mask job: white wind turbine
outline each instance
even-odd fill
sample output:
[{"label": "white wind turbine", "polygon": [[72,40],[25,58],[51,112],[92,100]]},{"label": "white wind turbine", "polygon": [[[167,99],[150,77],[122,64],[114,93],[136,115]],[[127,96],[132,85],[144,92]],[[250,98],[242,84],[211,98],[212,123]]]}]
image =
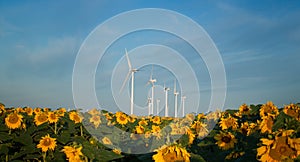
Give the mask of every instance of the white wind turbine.
[{"label": "white wind turbine", "polygon": [[182,114],[184,118],[185,115],[185,102],[186,96],[182,96],[181,98],[182,106]]},{"label": "white wind turbine", "polygon": [[148,107],[148,114],[150,115],[151,102],[151,98],[149,96],[147,101]]},{"label": "white wind turbine", "polygon": [[134,104],[134,72],[135,74],[138,70],[139,69],[132,68],[132,66],[129,58],[128,55],[126,48],[125,47],[125,52],[126,58],[128,63],[129,71],[124,81],[120,90],[120,92],[123,91],[124,88],[127,81],[128,81],[130,75],[131,73],[131,90],[130,105],[130,114],[132,115],[134,112],[134,106],[133,108]]},{"label": "white wind turbine", "polygon": [[174,106],[175,110],[175,118],[178,117],[178,104],[177,106],[178,102],[178,98],[179,92],[176,91],[176,78],[174,81],[174,90],[175,102]]},{"label": "white wind turbine", "polygon": [[157,117],[159,114],[159,107],[160,99],[158,99],[156,100],[157,104],[156,102],[157,110]]},{"label": "white wind turbine", "polygon": [[152,84],[151,89],[152,89],[151,96],[151,106],[150,109],[152,110],[147,111],[150,113],[147,115],[154,114],[154,91],[155,85],[154,84],[157,80],[152,78],[153,76],[153,67],[152,65],[152,69],[149,81],[148,80],[147,85],[150,84]]},{"label": "white wind turbine", "polygon": [[168,117],[168,92],[170,89],[171,88],[165,87],[165,86],[164,84],[165,98],[165,116]]}]

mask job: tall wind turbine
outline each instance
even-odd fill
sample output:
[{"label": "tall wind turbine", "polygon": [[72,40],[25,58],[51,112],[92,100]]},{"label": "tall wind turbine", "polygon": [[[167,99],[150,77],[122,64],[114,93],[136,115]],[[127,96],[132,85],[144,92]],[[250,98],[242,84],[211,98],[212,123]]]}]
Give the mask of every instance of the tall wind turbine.
[{"label": "tall wind turbine", "polygon": [[148,102],[147,100],[148,106],[148,115],[150,115],[151,111],[150,113],[151,103],[151,99],[152,98],[148,97]]},{"label": "tall wind turbine", "polygon": [[165,87],[165,86],[164,84],[165,98],[165,116],[168,117],[168,92],[170,89],[171,88]]},{"label": "tall wind turbine", "polygon": [[174,106],[175,110],[175,118],[178,117],[178,106],[177,108],[178,104],[177,106],[178,102],[178,100],[177,102],[178,98],[179,92],[176,91],[176,78],[174,81],[174,90],[175,102]]},{"label": "tall wind turbine", "polygon": [[158,102],[156,104],[157,108],[157,117],[159,114],[159,107],[160,99],[155,100]]},{"label": "tall wind turbine", "polygon": [[131,90],[130,105],[130,114],[132,115],[134,112],[134,106],[133,108],[134,104],[134,72],[135,74],[138,70],[139,69],[132,68],[132,67],[127,51],[125,47],[125,52],[126,58],[128,63],[129,71],[126,77],[120,90],[120,92],[124,89],[125,85],[129,78],[129,77],[131,73]]},{"label": "tall wind turbine", "polygon": [[149,81],[148,80],[147,85],[150,84],[152,84],[151,90],[152,88],[151,97],[151,106],[150,109],[152,110],[150,110],[148,115],[153,114],[154,114],[154,89],[155,85],[154,84],[157,80],[152,78],[153,76],[153,67],[152,65],[152,69]]},{"label": "tall wind turbine", "polygon": [[182,106],[182,114],[184,118],[185,115],[185,102],[186,96],[182,96],[181,98]]}]

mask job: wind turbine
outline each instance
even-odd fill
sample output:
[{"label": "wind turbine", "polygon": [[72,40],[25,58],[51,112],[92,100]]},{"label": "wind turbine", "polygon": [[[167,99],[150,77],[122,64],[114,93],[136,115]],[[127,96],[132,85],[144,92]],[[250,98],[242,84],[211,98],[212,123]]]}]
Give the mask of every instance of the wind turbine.
[{"label": "wind turbine", "polygon": [[134,105],[134,72],[135,74],[138,70],[139,69],[132,68],[132,67],[127,51],[125,47],[125,52],[126,58],[128,63],[129,71],[124,81],[120,90],[120,92],[123,91],[124,88],[127,81],[128,81],[128,80],[131,73],[131,90],[130,105],[130,114],[132,115],[134,111],[133,107]]},{"label": "wind turbine", "polygon": [[157,80],[152,78],[153,74],[153,66],[152,64],[152,69],[149,81],[148,80],[147,85],[150,84],[152,84],[151,90],[152,88],[151,97],[151,104],[152,104],[150,109],[152,110],[149,110],[149,114],[147,115],[154,114],[154,89],[155,85],[154,84]]},{"label": "wind turbine", "polygon": [[159,114],[159,107],[160,99],[155,100],[158,102],[156,104],[157,108],[157,117]]},{"label": "wind turbine", "polygon": [[186,96],[182,96],[181,98],[182,106],[182,114],[184,118],[185,115],[185,102]]},{"label": "wind turbine", "polygon": [[165,87],[165,86],[164,84],[165,98],[165,116],[168,117],[168,92],[170,89],[171,88]]},{"label": "wind turbine", "polygon": [[177,107],[178,101],[177,102],[178,98],[179,92],[176,91],[176,78],[174,81],[174,89],[175,103],[174,105],[175,109],[175,118],[178,117],[178,105]]},{"label": "wind turbine", "polygon": [[147,101],[148,105],[148,115],[150,115],[151,102],[151,98],[149,96]]}]

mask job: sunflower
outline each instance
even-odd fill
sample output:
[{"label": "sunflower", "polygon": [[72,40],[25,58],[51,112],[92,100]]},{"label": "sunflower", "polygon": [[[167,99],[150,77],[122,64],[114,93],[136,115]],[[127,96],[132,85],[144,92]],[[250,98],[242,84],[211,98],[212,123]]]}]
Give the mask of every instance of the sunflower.
[{"label": "sunflower", "polygon": [[59,117],[56,113],[52,112],[48,112],[48,119],[49,123],[57,123],[59,119]]},{"label": "sunflower", "polygon": [[34,121],[37,126],[38,126],[48,121],[48,115],[44,112],[39,112],[41,113],[37,113],[34,118]]},{"label": "sunflower", "polygon": [[93,116],[96,115],[100,115],[100,112],[95,108],[94,108],[90,110],[89,109],[88,113]]},{"label": "sunflower", "polygon": [[134,127],[136,128],[136,133],[139,134],[143,134],[145,130],[145,128],[143,126],[139,125]]},{"label": "sunflower", "polygon": [[232,133],[228,132],[227,133],[221,132],[221,133],[216,135],[214,138],[218,141],[215,143],[223,150],[227,150],[231,148],[234,148],[234,144],[238,142],[237,141],[235,137]]},{"label": "sunflower", "polygon": [[94,124],[95,128],[99,128],[98,127],[101,123],[101,119],[99,115],[94,115],[90,118],[90,122]]},{"label": "sunflower", "polygon": [[83,146],[81,146],[77,148],[74,146],[64,146],[64,148],[62,150],[65,154],[67,158],[69,161],[70,162],[80,162],[84,160],[81,160],[81,156],[83,156],[82,151],[81,153],[82,147]]},{"label": "sunflower", "polygon": [[296,138],[292,139],[293,138],[288,138],[288,143],[291,147],[292,148],[296,150],[297,152],[297,156],[299,156],[300,154],[300,138]]},{"label": "sunflower", "polygon": [[134,123],[136,120],[137,119],[132,116],[128,116],[128,120],[130,123]]},{"label": "sunflower", "polygon": [[163,146],[157,150],[154,151],[158,153],[154,155],[153,154],[152,159],[156,162],[173,162],[180,161],[189,162],[190,160],[190,155],[186,150],[186,149],[176,146],[167,146],[165,145]]},{"label": "sunflower", "polygon": [[15,108],[15,111],[18,113],[22,113],[26,111],[22,108],[20,107],[16,107],[18,108]]},{"label": "sunflower", "polygon": [[242,123],[240,128],[239,131],[240,132],[245,135],[248,136],[250,135],[252,128],[251,130],[250,126],[248,122],[243,122],[245,123]]},{"label": "sunflower", "polygon": [[259,126],[260,130],[261,128],[261,133],[266,133],[264,132],[272,133],[272,128],[274,123],[273,120],[272,116],[265,116],[261,118],[263,119]]},{"label": "sunflower", "polygon": [[121,155],[121,150],[116,148],[112,150],[113,152],[119,155]]},{"label": "sunflower", "polygon": [[161,120],[159,116],[154,116],[156,117],[151,118],[151,120],[153,123],[158,125],[161,124]]},{"label": "sunflower", "polygon": [[27,114],[27,115],[31,116],[33,113],[33,112],[32,108],[28,107],[27,107],[24,109]]},{"label": "sunflower", "polygon": [[42,111],[41,108],[37,108],[39,107],[35,108],[34,108],[33,112],[36,114],[40,113]]},{"label": "sunflower", "polygon": [[273,145],[273,146],[270,151],[270,156],[274,159],[280,161],[286,158],[295,158],[297,153],[297,152],[292,149],[287,143],[287,137],[283,136],[282,137],[278,137],[274,138],[276,139]]},{"label": "sunflower", "polygon": [[158,126],[154,125],[152,125],[152,129],[151,132],[154,133],[159,133],[161,130],[162,129]]},{"label": "sunflower", "polygon": [[66,109],[64,108],[59,108],[59,109],[55,111],[58,116],[63,117],[66,111]]},{"label": "sunflower", "polygon": [[194,140],[196,135],[194,134],[192,130],[188,128],[186,131],[186,133],[188,136],[189,140],[188,144],[192,144]]},{"label": "sunflower", "polygon": [[83,118],[83,117],[76,112],[74,111],[73,111],[69,113],[69,116],[70,120],[74,121],[75,124],[80,123],[82,122]]},{"label": "sunflower", "polygon": [[143,119],[139,121],[138,124],[141,125],[145,126],[148,125],[148,121],[143,118],[141,118]]},{"label": "sunflower", "polygon": [[240,152],[234,151],[232,152],[224,158],[227,160],[234,159],[235,159],[240,157],[244,155],[246,153],[244,152]]},{"label": "sunflower", "polygon": [[13,129],[20,128],[23,120],[21,119],[24,117],[16,112],[14,112],[10,114],[5,118],[5,124],[6,124],[8,128]]},{"label": "sunflower", "polygon": [[299,121],[300,121],[300,107],[298,105],[294,104],[292,104],[284,106],[283,112],[288,115],[294,118]]},{"label": "sunflower", "polygon": [[42,150],[42,152],[47,152],[49,149],[53,151],[55,149],[56,145],[56,140],[55,138],[51,138],[49,134],[45,135],[47,136],[42,137],[41,141],[40,139],[38,146],[37,144],[37,148],[41,148]]},{"label": "sunflower", "polygon": [[233,117],[229,114],[227,118],[222,117],[220,122],[219,123],[220,127],[221,125],[222,130],[225,130],[231,128],[234,130],[237,129],[238,126],[237,119]]},{"label": "sunflower", "polygon": [[277,107],[270,101],[267,102],[267,103],[261,106],[260,111],[260,116],[262,117],[267,116],[271,116],[275,117],[280,114],[279,113],[279,112]]},{"label": "sunflower", "polygon": [[102,138],[102,143],[106,145],[112,145],[112,144],[111,140],[107,137],[103,137],[105,138]]},{"label": "sunflower", "polygon": [[251,110],[251,108],[246,104],[242,104],[239,108],[239,113],[243,115],[249,115]]},{"label": "sunflower", "polygon": [[117,122],[122,125],[124,125],[128,123],[128,118],[126,114],[120,114],[122,115],[118,115],[117,118]]}]

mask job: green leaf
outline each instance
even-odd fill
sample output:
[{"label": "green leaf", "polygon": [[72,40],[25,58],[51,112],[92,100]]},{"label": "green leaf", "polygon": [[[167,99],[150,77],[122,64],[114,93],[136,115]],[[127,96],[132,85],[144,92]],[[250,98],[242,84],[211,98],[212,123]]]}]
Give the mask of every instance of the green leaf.
[{"label": "green leaf", "polygon": [[12,137],[6,132],[0,132],[0,141],[4,141],[4,142],[12,139]]},{"label": "green leaf", "polygon": [[204,158],[201,156],[200,155],[191,153],[190,155],[192,156],[190,158],[191,162],[206,162]]},{"label": "green leaf", "polygon": [[14,141],[20,143],[24,145],[29,145],[33,143],[33,140],[31,136],[27,133],[24,133],[19,136],[15,136],[13,139]]},{"label": "green leaf", "polygon": [[57,138],[57,142],[58,141],[64,145],[70,141],[71,137],[70,136],[70,132],[66,130],[64,130],[64,132],[63,130]]}]

